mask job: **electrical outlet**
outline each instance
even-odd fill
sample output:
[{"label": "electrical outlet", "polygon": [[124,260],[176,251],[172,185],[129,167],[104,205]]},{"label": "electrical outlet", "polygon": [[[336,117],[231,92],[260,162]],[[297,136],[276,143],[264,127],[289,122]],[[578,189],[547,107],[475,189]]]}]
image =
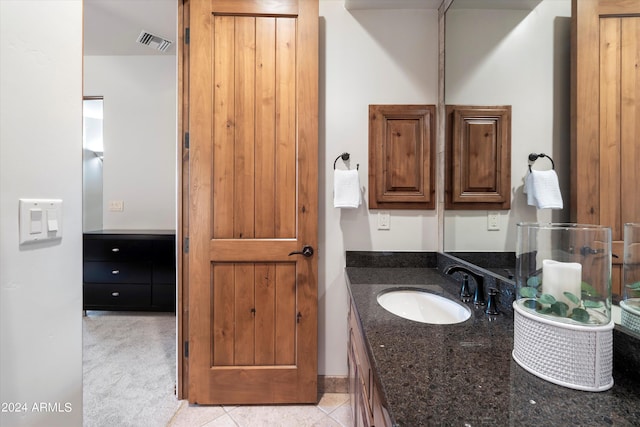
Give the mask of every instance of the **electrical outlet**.
[{"label": "electrical outlet", "polygon": [[492,231],[500,230],[499,217],[499,213],[497,212],[490,211],[489,213],[488,211],[487,222],[487,230]]},{"label": "electrical outlet", "polygon": [[386,212],[379,212],[378,215],[378,230],[390,230],[390,213],[385,211]]},{"label": "electrical outlet", "polygon": [[110,200],[109,203],[109,211],[116,212],[122,212],[124,209],[124,202],[121,200]]}]

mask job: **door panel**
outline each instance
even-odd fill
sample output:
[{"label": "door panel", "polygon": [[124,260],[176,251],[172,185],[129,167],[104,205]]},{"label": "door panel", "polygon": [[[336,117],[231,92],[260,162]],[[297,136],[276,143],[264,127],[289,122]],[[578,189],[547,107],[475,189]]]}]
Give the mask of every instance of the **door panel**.
[{"label": "door panel", "polygon": [[[637,194],[637,185],[640,180],[640,169],[638,165],[640,158],[640,76],[637,64],[640,64],[640,17],[622,19],[621,38],[621,91],[622,95],[621,100],[621,153],[620,157],[622,174],[621,181],[621,208],[622,214],[621,223],[640,221],[640,197],[628,196]],[[619,239],[623,239],[622,233]]]},{"label": "door panel", "polygon": [[293,254],[305,245],[317,246],[317,0],[279,1],[191,1],[190,158],[189,350],[189,402],[204,404],[237,404],[317,402],[317,258]]},{"label": "door panel", "polygon": [[640,72],[636,64],[640,61],[640,3],[623,0],[574,0],[572,13],[574,21],[574,39],[572,101],[572,123],[571,206],[572,220],[576,222],[607,225],[612,228],[612,252],[619,257],[613,259],[612,286],[613,293],[621,294],[620,270],[623,258],[623,223],[640,221],[640,201],[635,195],[640,174],[636,165],[640,162]]}]

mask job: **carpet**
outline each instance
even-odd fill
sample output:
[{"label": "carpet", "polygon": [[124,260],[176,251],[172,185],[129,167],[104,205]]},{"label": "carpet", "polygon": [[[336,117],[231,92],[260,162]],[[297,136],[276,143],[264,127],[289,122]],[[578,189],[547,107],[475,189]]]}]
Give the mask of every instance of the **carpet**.
[{"label": "carpet", "polygon": [[172,313],[112,312],[89,311],[83,320],[83,427],[165,427],[180,405],[174,390],[176,382],[176,316]]}]

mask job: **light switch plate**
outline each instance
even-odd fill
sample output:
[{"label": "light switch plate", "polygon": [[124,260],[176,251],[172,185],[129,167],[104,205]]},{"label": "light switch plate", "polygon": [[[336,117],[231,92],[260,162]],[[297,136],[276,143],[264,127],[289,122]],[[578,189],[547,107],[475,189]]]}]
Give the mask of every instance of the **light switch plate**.
[{"label": "light switch plate", "polygon": [[62,236],[62,199],[19,199],[19,244],[40,242],[49,240],[60,239]]}]

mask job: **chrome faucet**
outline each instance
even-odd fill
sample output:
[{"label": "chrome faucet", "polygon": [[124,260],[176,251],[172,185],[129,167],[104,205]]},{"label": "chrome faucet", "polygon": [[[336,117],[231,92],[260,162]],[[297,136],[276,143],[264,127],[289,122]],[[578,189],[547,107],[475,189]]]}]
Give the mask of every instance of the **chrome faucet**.
[{"label": "chrome faucet", "polygon": [[461,298],[463,301],[465,300],[463,294],[465,286],[465,275],[472,276],[476,284],[476,288],[474,293],[473,302],[476,305],[482,306],[486,305],[484,287],[484,277],[479,274],[474,272],[468,268],[461,265],[452,265],[445,267],[443,272],[450,275],[456,272],[460,272],[463,273],[463,285],[461,291]]}]

